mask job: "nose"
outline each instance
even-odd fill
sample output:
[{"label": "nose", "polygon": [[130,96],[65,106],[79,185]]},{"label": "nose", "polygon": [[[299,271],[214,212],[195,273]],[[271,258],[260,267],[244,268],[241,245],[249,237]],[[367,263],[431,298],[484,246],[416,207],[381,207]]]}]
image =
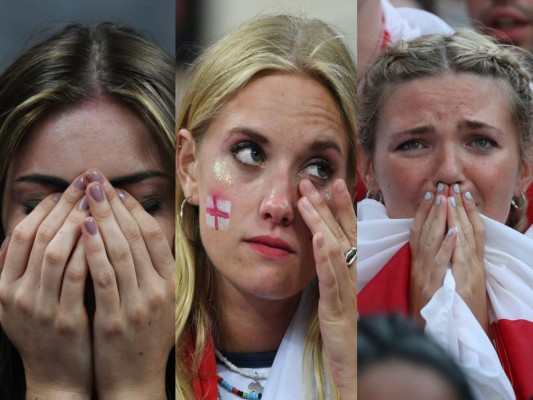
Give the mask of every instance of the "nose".
[{"label": "nose", "polygon": [[436,172],[434,177],[436,186],[440,182],[449,185],[457,183],[461,183],[465,180],[464,173],[464,164],[459,150],[454,144],[450,143],[442,146],[438,151],[438,155],[436,158]]},{"label": "nose", "polygon": [[297,187],[296,183],[292,182],[290,178],[286,172],[282,171],[274,174],[269,182],[265,182],[265,194],[260,206],[260,214],[262,218],[269,221],[274,224],[278,224],[286,226],[293,222],[294,218],[296,200],[297,194]]}]

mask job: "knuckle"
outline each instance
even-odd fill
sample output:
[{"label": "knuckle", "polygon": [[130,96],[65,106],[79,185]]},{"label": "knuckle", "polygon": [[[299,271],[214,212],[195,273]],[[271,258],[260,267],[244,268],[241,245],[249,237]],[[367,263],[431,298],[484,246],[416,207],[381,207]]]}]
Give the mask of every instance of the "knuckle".
[{"label": "knuckle", "polygon": [[65,272],[65,278],[64,278],[67,283],[74,284],[78,284],[84,281],[85,279],[85,274],[82,269],[71,267],[67,267],[66,271]]},{"label": "knuckle", "polygon": [[14,299],[14,305],[16,310],[23,315],[30,315],[32,312],[33,306],[32,308],[32,303],[28,298],[28,297],[23,295],[17,294]]},{"label": "knuckle", "polygon": [[95,276],[94,280],[94,284],[103,289],[107,289],[113,287],[115,283],[115,278],[116,280],[115,273],[111,270],[107,270],[109,271],[102,271]]},{"label": "knuckle", "polygon": [[62,201],[66,202],[69,207],[73,208],[81,197],[81,194],[77,193],[73,193],[72,188],[68,188],[61,196],[60,202],[61,201]]},{"label": "knuckle", "polygon": [[166,240],[162,231],[159,227],[158,225],[150,224],[151,225],[147,226],[143,233],[147,241],[162,241]]},{"label": "knuckle", "polygon": [[124,226],[123,225],[122,231],[124,236],[128,242],[136,242],[141,239],[142,236],[139,228],[136,224],[130,223],[129,223]]},{"label": "knuckle", "polygon": [[66,260],[64,256],[58,249],[49,247],[45,250],[44,257],[44,264],[50,266],[58,266],[63,264]]},{"label": "knuckle", "polygon": [[343,229],[339,224],[335,224],[335,225],[332,230],[332,232],[334,236],[337,240],[340,240],[344,238],[345,236],[344,230]]},{"label": "knuckle", "polygon": [[106,335],[110,337],[114,337],[122,335],[126,330],[126,325],[123,320],[119,317],[115,317],[115,318],[108,319],[102,326],[103,330]]},{"label": "knuckle", "polygon": [[37,231],[36,238],[38,242],[45,244],[50,243],[53,238],[54,238],[55,234],[55,230],[50,226],[46,224],[42,224],[38,229]]},{"label": "knuckle", "polygon": [[71,314],[67,315],[66,313],[62,313],[57,317],[56,324],[56,328],[58,333],[62,335],[68,335],[73,333],[77,331],[79,324],[79,322],[75,316]]},{"label": "knuckle", "polygon": [[51,324],[54,320],[54,310],[50,308],[39,306],[38,306],[35,312],[35,318],[37,322],[41,325],[47,325]]},{"label": "knuckle", "polygon": [[127,313],[127,317],[130,322],[131,323],[135,326],[141,326],[147,319],[148,313],[141,307],[132,307],[128,309]]},{"label": "knuckle", "polygon": [[123,243],[114,247],[112,251],[113,259],[120,263],[125,263],[130,262],[132,258],[130,250],[129,245]]},{"label": "knuckle", "polygon": [[11,240],[17,242],[27,242],[33,239],[33,232],[29,229],[22,223],[18,223],[15,227],[13,231],[12,230]]},{"label": "knuckle", "polygon": [[111,208],[108,206],[102,206],[104,207],[99,207],[95,210],[90,209],[95,218],[102,220],[108,219],[111,218],[113,213]]},{"label": "knuckle", "polygon": [[152,289],[148,295],[148,302],[149,306],[152,311],[159,310],[164,306],[167,301],[168,296],[167,295],[166,291],[162,288],[158,288],[156,289]]}]

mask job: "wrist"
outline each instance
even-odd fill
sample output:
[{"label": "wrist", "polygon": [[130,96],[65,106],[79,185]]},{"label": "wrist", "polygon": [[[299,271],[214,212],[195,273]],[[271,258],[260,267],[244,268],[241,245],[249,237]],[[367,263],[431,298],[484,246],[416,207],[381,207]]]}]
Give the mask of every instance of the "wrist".
[{"label": "wrist", "polygon": [[73,389],[60,388],[56,387],[51,387],[44,385],[28,385],[26,392],[26,399],[29,400],[39,399],[40,400],[91,400],[91,392],[80,391]]},{"label": "wrist", "polygon": [[167,400],[164,380],[162,383],[154,382],[145,384],[125,385],[122,387],[108,388],[101,390],[97,390],[99,400]]}]

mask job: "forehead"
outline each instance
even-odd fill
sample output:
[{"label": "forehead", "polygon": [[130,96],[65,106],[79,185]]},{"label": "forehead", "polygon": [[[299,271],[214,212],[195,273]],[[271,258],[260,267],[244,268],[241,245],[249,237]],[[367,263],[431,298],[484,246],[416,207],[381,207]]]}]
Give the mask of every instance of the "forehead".
[{"label": "forehead", "polygon": [[343,144],[343,153],[347,147],[347,134],[336,103],[327,88],[321,83],[307,76],[296,74],[271,74],[257,77],[253,79],[229,101],[222,108],[211,124],[207,134],[220,133],[236,127],[245,127],[256,131],[266,136],[272,141],[297,143],[310,142],[319,139],[334,139]]},{"label": "forehead", "polygon": [[385,92],[384,101],[378,120],[378,132],[384,123],[398,125],[397,129],[407,128],[426,119],[433,124],[444,124],[461,119],[474,119],[507,130],[513,119],[510,88],[503,80],[478,76],[466,73],[448,73],[441,76],[421,78],[388,87]]},{"label": "forehead", "polygon": [[99,168],[109,179],[148,168],[161,170],[163,161],[151,132],[143,120],[130,109],[116,102],[105,99],[98,99],[89,101],[70,109],[51,114],[37,124],[30,130],[17,151],[12,166],[15,170],[15,175],[30,173],[43,172],[71,181],[79,174],[89,168]]}]

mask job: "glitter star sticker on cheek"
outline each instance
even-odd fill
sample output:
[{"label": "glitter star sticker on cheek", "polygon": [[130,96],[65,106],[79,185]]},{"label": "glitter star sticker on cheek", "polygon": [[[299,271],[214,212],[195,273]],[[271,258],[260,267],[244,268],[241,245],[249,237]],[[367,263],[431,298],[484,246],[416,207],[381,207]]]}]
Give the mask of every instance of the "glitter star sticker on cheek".
[{"label": "glitter star sticker on cheek", "polygon": [[207,226],[215,229],[216,230],[224,230],[228,229],[229,225],[229,221],[231,209],[231,201],[220,199],[217,195],[207,196],[206,218],[206,222]]}]

